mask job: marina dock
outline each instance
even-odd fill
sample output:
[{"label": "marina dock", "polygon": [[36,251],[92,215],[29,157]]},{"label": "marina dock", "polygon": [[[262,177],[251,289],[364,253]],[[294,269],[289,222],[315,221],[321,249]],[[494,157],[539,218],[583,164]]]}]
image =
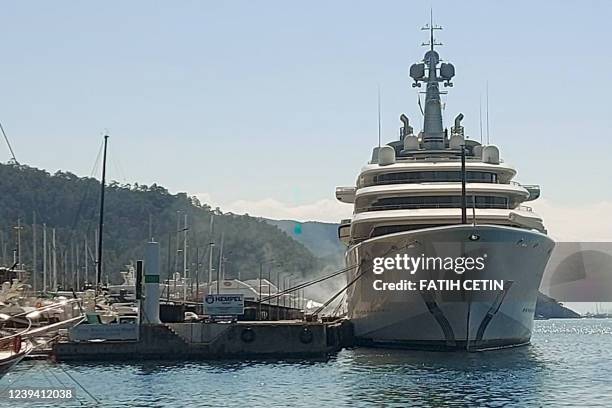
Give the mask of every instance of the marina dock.
[{"label": "marina dock", "polygon": [[123,341],[61,341],[56,343],[51,350],[52,356],[56,361],[169,360],[195,359],[282,358],[305,358],[324,359],[343,348],[352,345],[352,325],[346,319],[331,323],[294,321],[262,321],[226,323],[190,323],[144,324],[139,326],[139,340]]}]

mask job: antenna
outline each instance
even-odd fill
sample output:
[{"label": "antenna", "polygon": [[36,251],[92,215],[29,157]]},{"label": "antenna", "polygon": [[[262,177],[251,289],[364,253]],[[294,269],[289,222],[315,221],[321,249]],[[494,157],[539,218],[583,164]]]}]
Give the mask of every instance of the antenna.
[{"label": "antenna", "polygon": [[433,10],[434,9],[430,8],[430,23],[421,28],[421,30],[426,30],[430,31],[430,38],[429,42],[425,43],[425,42],[420,45],[425,46],[430,46],[430,50],[434,51],[434,46],[439,45],[443,45],[442,43],[438,42],[435,41],[434,36],[434,30],[442,30],[442,26],[435,26],[433,22]]},{"label": "antenna", "polygon": [[3,135],[7,145],[11,154],[11,160],[15,163],[13,164],[19,165],[19,163],[16,158],[14,152],[7,136],[1,123],[0,124],[0,129]]},{"label": "antenna", "polygon": [[433,19],[433,10],[434,9],[430,8],[430,48],[433,52],[434,46],[434,38]]},{"label": "antenna", "polygon": [[480,141],[482,145],[483,143],[483,133],[482,114],[482,95],[479,95],[479,118],[480,136]]},{"label": "antenna", "polygon": [[381,103],[380,88],[380,84],[378,84],[378,146],[380,149],[381,145]]},{"label": "antenna", "polygon": [[422,106],[420,97],[420,93],[417,93],[418,101],[418,105],[420,109],[420,111],[422,115],[423,117],[424,115],[423,107]]},{"label": "antenna", "polygon": [[488,84],[488,80],[486,83],[486,128],[487,144],[491,143],[490,142],[489,131],[489,97]]}]

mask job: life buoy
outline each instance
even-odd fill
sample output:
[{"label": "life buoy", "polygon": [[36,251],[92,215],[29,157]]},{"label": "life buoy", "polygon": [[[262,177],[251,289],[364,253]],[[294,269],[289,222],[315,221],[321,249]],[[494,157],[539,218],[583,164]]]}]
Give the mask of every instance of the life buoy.
[{"label": "life buoy", "polygon": [[300,342],[307,344],[311,343],[313,340],[313,334],[311,330],[307,327],[302,327],[304,328],[300,331],[299,338]]},{"label": "life buoy", "polygon": [[18,353],[21,351],[22,341],[21,337],[19,336],[17,336],[13,338],[13,351],[14,353]]},{"label": "life buoy", "polygon": [[243,329],[240,336],[242,341],[246,343],[250,343],[254,341],[255,339],[255,333],[252,328],[247,328]]}]

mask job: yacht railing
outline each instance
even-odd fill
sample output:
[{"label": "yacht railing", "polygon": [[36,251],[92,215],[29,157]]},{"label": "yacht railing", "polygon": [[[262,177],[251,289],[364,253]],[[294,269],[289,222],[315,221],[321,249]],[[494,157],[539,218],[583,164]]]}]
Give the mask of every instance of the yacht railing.
[{"label": "yacht railing", "polygon": [[[461,156],[459,151],[455,152],[455,154],[449,155],[450,151],[440,154],[421,154],[406,156],[401,155],[396,157],[396,161],[461,161]],[[472,162],[482,162],[482,158],[479,156],[466,155],[466,160]],[[500,163],[504,163],[504,160],[500,158]]]}]

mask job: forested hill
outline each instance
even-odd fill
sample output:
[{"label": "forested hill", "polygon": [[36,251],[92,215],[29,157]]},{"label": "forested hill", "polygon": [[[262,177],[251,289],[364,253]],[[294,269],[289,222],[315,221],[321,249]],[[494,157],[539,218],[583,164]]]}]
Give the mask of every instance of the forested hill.
[{"label": "forested hill", "polygon": [[[208,263],[208,242],[215,242],[214,265],[218,266],[219,250],[223,238],[226,278],[239,277],[243,279],[259,276],[260,262],[272,260],[281,264],[280,269],[295,275],[316,272],[320,265],[316,257],[307,249],[276,227],[262,220],[245,215],[225,214],[183,193],[171,194],[163,187],[156,185],[121,185],[112,181],[106,188],[104,234],[104,274],[110,277],[111,282],[121,281],[119,272],[128,262],[143,258],[144,245],[149,237],[149,228],[161,248],[162,280],[169,270],[183,270],[183,254],[177,252],[177,217],[182,231],[185,213],[188,221],[188,266],[193,275],[196,263],[196,248],[199,253],[200,270],[206,270]],[[32,264],[32,224],[35,213],[37,227],[38,269],[42,271],[42,224],[46,225],[49,246],[52,228],[56,229],[58,276],[67,270],[69,277],[77,266],[72,266],[73,254],[79,249],[79,269],[83,272],[84,246],[86,237],[93,253],[98,217],[100,182],[94,178],[80,177],[68,172],[58,172],[52,175],[42,170],[22,165],[0,164],[0,264],[12,265],[13,251],[17,244],[16,224],[21,219],[22,262],[29,269]],[[93,256],[89,256],[89,272],[94,270]],[[181,232],[178,242],[182,249],[183,236]],[[211,231],[211,216],[215,221]]]}]

